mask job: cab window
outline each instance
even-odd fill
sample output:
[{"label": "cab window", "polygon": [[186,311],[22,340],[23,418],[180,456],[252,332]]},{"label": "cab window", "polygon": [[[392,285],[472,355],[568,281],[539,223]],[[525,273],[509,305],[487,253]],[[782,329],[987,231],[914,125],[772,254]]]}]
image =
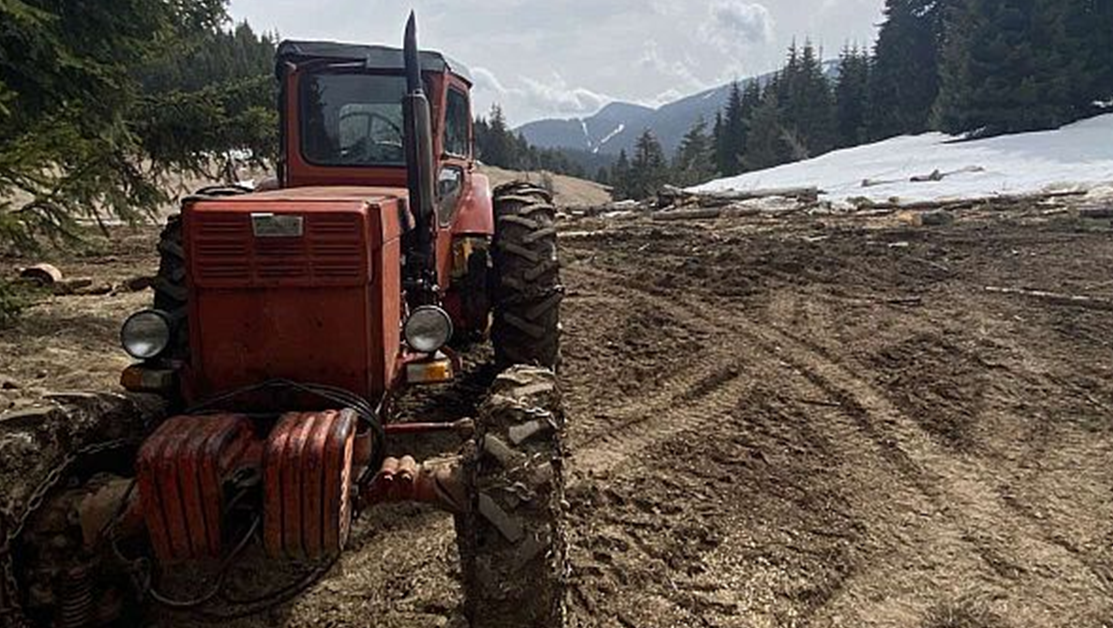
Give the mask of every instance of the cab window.
[{"label": "cab window", "polygon": [[402,100],[406,92],[405,77],[391,75],[347,74],[323,74],[309,75],[303,82],[301,90],[302,148],[304,156],[310,163],[323,166],[405,166]]},{"label": "cab window", "polygon": [[458,89],[452,88],[447,92],[445,126],[445,136],[444,149],[447,154],[459,157],[466,157],[470,155],[470,144],[469,131],[470,113],[467,95]]}]

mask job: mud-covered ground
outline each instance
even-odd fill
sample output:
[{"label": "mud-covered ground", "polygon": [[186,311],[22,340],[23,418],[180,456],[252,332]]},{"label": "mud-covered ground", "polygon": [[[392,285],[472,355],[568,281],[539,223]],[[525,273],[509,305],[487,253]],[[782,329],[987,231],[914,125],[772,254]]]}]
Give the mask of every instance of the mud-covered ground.
[{"label": "mud-covered ground", "polygon": [[[892,217],[756,217],[700,222],[582,221],[565,224],[562,241],[566,285],[564,387],[569,418],[571,535],[570,611],[575,626],[662,628],[696,626],[1100,627],[1113,621],[1113,311],[990,291],[986,287],[1047,290],[1113,301],[1113,228],[1036,209],[967,211],[950,227],[911,227]],[[461,625],[452,521],[423,508],[401,507],[365,517],[350,552],[326,579],[298,601],[241,625],[425,627]],[[122,361],[115,349],[116,323],[143,295],[55,298],[32,309],[17,329],[0,332],[0,372],[14,380],[0,395],[0,409],[46,389],[110,386]],[[410,416],[466,414],[482,396],[482,373],[453,389],[427,392],[406,403]],[[139,248],[126,246],[106,263],[73,258],[80,271],[126,277],[154,264]],[[160,624],[181,625],[185,619],[167,616]]]}]

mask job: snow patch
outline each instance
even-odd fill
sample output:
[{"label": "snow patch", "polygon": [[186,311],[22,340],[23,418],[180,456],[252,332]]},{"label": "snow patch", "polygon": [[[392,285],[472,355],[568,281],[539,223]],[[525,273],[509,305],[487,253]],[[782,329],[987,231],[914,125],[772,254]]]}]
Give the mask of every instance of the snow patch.
[{"label": "snow patch", "polygon": [[600,149],[612,139],[623,132],[626,128],[625,123],[620,123],[618,127],[603,138],[592,152],[595,154],[599,153]]},{"label": "snow patch", "polygon": [[594,143],[588,128],[586,120],[582,118],[578,119],[580,123],[585,140],[585,144],[588,149],[592,148]]},{"label": "snow patch", "polygon": [[1079,189],[1088,190],[1113,183],[1113,114],[1105,114],[1050,131],[1019,134],[972,141],[960,141],[941,133],[905,136],[833,152],[814,159],[714,181],[695,187],[692,191],[718,191],[807,186],[818,186],[834,202],[863,197],[876,201],[914,202],[989,197],[1006,194],[1019,194]]}]

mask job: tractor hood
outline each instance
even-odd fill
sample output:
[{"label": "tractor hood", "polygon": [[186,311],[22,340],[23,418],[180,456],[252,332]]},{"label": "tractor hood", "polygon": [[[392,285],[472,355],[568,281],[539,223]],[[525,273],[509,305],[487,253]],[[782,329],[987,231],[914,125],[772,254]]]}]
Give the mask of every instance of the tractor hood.
[{"label": "tractor hood", "polygon": [[404,189],[353,187],[288,189],[226,198],[206,197],[187,201],[183,208],[184,241],[188,263],[190,357],[186,391],[189,397],[201,398],[267,380],[281,378],[332,385],[373,399],[386,388],[394,376],[401,316],[401,238],[404,228]]}]

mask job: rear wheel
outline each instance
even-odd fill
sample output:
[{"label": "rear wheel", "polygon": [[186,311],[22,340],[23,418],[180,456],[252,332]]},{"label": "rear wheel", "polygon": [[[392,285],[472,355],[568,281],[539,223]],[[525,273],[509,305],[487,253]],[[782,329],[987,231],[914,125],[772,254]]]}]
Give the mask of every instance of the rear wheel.
[{"label": "rear wheel", "polygon": [[154,308],[164,312],[171,317],[173,343],[166,356],[172,360],[187,360],[189,348],[188,336],[188,292],[186,284],[186,266],[181,215],[173,215],[168,218],[167,224],[161,233],[157,248],[160,258],[159,270],[153,283],[154,295]]},{"label": "rear wheel", "polygon": [[496,230],[492,254],[493,272],[492,292],[494,316],[492,335],[496,361],[501,369],[516,364],[536,365],[554,369],[558,366],[560,357],[560,334],[559,313],[564,290],[560,282],[557,250],[556,211],[549,192],[527,183],[512,183],[496,188],[494,195]]},{"label": "rear wheel", "polygon": [[468,618],[474,628],[559,628],[564,625],[564,583],[566,571],[566,543],[562,520],[564,505],[561,436],[563,420],[555,375],[545,368],[516,366],[497,377],[490,397],[481,410],[477,436],[466,460],[466,470],[471,498],[470,509],[456,519]]}]

